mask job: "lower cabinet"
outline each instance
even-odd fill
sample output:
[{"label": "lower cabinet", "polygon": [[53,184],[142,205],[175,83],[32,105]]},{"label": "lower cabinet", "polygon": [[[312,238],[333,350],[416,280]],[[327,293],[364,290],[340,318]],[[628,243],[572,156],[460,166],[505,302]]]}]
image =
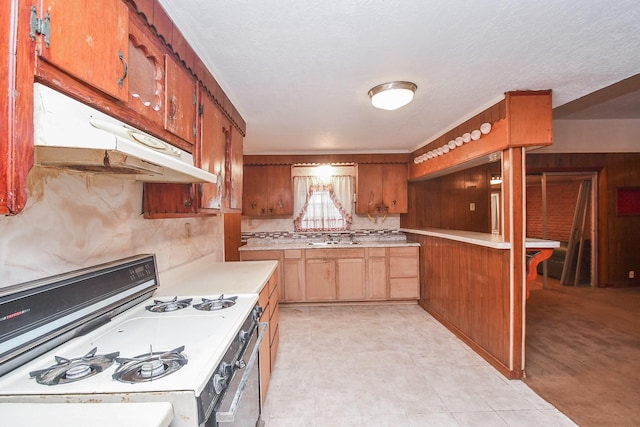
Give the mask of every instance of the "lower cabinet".
[{"label": "lower cabinet", "polygon": [[283,289],[281,290],[282,300],[285,301],[306,301],[305,286],[305,262],[303,254],[304,250],[296,249],[294,250],[283,250],[283,272],[282,276],[283,280]]},{"label": "lower cabinet", "polygon": [[335,282],[335,261],[323,258],[317,259],[307,259],[305,265],[305,289],[306,301],[332,301],[336,299]]},{"label": "lower cabinet", "polygon": [[419,246],[400,246],[398,247],[381,247],[301,249],[240,251],[240,259],[244,261],[255,260],[279,260],[279,302],[309,302],[415,300],[419,299],[420,293],[419,266]]},{"label": "lower cabinet", "polygon": [[365,296],[365,249],[318,249],[305,251],[305,287],[306,301],[364,300]]},{"label": "lower cabinet", "polygon": [[336,260],[337,273],[336,282],[337,299],[345,301],[362,300],[366,299],[365,288],[365,270],[365,260],[363,256],[362,258],[340,258]]},{"label": "lower cabinet", "polygon": [[278,268],[271,277],[268,282],[259,295],[259,303],[263,310],[259,320],[268,324],[266,332],[260,345],[259,355],[261,398],[263,405],[266,398],[272,371],[275,363],[279,341],[279,279]]},{"label": "lower cabinet", "polygon": [[367,248],[367,269],[366,292],[366,299],[373,300],[385,300],[389,298],[388,285],[388,263],[387,248]]},{"label": "lower cabinet", "polygon": [[420,295],[419,272],[419,247],[394,247],[389,249],[389,298],[394,300],[397,299],[418,299]]}]

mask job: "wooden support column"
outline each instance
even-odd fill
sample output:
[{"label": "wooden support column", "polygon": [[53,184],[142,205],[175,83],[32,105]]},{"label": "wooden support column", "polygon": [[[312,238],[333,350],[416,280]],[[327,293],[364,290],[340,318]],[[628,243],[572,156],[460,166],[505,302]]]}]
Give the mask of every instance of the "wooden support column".
[{"label": "wooden support column", "polygon": [[525,155],[524,148],[510,148],[503,151],[503,186],[505,214],[504,233],[504,240],[511,242],[510,259],[510,278],[509,282],[510,302],[510,328],[509,332],[510,362],[510,369],[512,378],[521,378],[524,374],[525,326],[526,253],[525,248],[526,218],[525,194],[526,189],[525,162]]}]

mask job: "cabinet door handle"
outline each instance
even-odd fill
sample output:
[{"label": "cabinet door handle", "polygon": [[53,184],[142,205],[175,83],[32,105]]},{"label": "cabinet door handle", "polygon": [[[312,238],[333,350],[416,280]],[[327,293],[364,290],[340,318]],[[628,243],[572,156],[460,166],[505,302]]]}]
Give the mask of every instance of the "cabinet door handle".
[{"label": "cabinet door handle", "polygon": [[177,113],[177,105],[173,96],[172,95],[169,99],[169,103],[171,104],[172,108],[172,112],[169,116],[169,120],[172,121],[175,117]]},{"label": "cabinet door handle", "polygon": [[123,62],[124,68],[124,73],[122,77],[118,79],[118,83],[120,88],[122,88],[124,83],[124,80],[127,78],[128,74],[128,64],[124,58],[124,54],[123,54],[122,50],[119,50],[118,56],[121,61]]}]

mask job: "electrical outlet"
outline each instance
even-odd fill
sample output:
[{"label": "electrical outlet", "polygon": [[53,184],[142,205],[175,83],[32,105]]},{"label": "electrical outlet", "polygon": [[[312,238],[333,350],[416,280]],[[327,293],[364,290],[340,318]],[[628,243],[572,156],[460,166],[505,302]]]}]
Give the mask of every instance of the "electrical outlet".
[{"label": "electrical outlet", "polygon": [[635,277],[635,271],[631,270],[630,270],[628,274],[629,279],[634,279]]},{"label": "electrical outlet", "polygon": [[475,203],[470,203],[470,211],[475,211]]}]

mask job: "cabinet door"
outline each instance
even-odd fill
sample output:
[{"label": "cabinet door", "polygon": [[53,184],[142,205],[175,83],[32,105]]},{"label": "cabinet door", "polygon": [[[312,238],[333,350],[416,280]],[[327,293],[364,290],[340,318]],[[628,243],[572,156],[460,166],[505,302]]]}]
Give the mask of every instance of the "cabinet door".
[{"label": "cabinet door", "polygon": [[330,301],[336,299],[335,279],[336,275],[335,268],[335,260],[321,259],[307,259],[305,265],[305,289],[307,301]]},{"label": "cabinet door", "polygon": [[267,167],[267,176],[268,188],[266,193],[268,194],[268,202],[267,211],[269,215],[293,215],[293,200],[292,183],[291,166],[287,165],[274,165]]},{"label": "cabinet door", "polygon": [[357,187],[356,210],[356,214],[372,214],[377,213],[378,206],[382,206],[383,201],[382,196],[383,164],[358,164],[357,171]]},{"label": "cabinet door", "polygon": [[366,295],[368,299],[379,299],[383,300],[388,298],[387,285],[388,281],[387,262],[387,258],[383,256],[381,257],[377,256],[368,258],[367,287]]},{"label": "cabinet door", "polygon": [[233,211],[240,211],[242,207],[243,181],[243,136],[237,129],[230,125],[227,134],[226,182],[227,187],[226,191],[228,196],[227,199],[226,207]]},{"label": "cabinet door", "polygon": [[304,259],[301,258],[301,250],[284,250],[284,292],[283,301],[288,302],[305,302],[305,286]]},{"label": "cabinet door", "polygon": [[197,159],[200,167],[216,175],[217,179],[216,184],[202,184],[201,199],[200,204],[202,209],[222,209],[225,169],[225,133],[223,128],[226,123],[226,119],[211,97],[203,91],[201,91],[201,100],[200,141]]},{"label": "cabinet door", "polygon": [[337,296],[339,300],[365,300],[365,260],[362,258],[358,259],[336,259],[337,276],[336,280]]},{"label": "cabinet door", "polygon": [[166,53],[165,58],[166,92],[165,107],[165,129],[180,137],[184,140],[194,144],[196,139],[196,83],[194,77],[175,59]]},{"label": "cabinet door", "polygon": [[267,166],[246,166],[243,170],[243,178],[244,182],[243,189],[243,214],[249,216],[261,216],[267,214],[267,194],[270,190],[267,181]]},{"label": "cabinet door", "polygon": [[160,127],[164,126],[164,106],[165,88],[164,55],[157,40],[148,28],[144,27],[137,18],[130,20],[128,48],[129,53],[128,72],[128,107],[150,119]]},{"label": "cabinet door", "polygon": [[383,206],[388,209],[388,213],[408,213],[407,190],[408,173],[406,164],[385,164],[383,170],[382,190],[383,198]]},{"label": "cabinet door", "polygon": [[50,44],[46,44],[43,36],[38,36],[38,54],[43,59],[69,74],[107,94],[123,101],[127,101],[128,22],[129,10],[122,0],[104,0],[100,2],[88,2],[84,0],[43,0],[43,10],[38,11],[41,20],[48,13],[50,17]]}]

